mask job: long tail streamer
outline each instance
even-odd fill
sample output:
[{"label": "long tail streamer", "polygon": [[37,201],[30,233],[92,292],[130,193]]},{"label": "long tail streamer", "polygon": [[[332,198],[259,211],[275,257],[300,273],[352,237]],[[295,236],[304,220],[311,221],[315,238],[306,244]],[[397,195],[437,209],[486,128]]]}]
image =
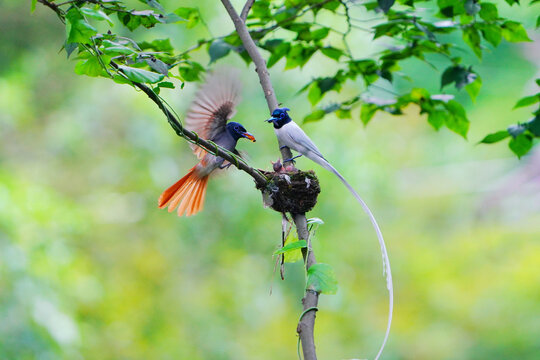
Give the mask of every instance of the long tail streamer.
[{"label": "long tail streamer", "polygon": [[381,346],[375,358],[375,360],[379,359],[388,339],[392,321],[393,309],[393,284],[390,263],[386,247],[382,233],[378,224],[373,214],[367,205],[355,190],[333,166],[325,160],[321,159],[323,161],[316,161],[322,166],[336,175],[353,195],[360,204],[370,219],[380,244],[383,264],[383,274],[386,278],[386,284],[389,295],[389,312],[386,332]]}]

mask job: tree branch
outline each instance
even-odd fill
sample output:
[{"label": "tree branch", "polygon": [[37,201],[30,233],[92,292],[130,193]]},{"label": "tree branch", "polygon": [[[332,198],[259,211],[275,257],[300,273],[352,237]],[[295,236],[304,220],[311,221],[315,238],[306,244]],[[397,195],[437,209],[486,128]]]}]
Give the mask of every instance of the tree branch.
[{"label": "tree branch", "polygon": [[[221,0],[231,19],[239,36],[243,43],[244,47],[255,64],[257,73],[271,114],[278,104],[270,79],[269,73],[264,59],[260,53],[247,28],[244,21],[238,14],[232,5],[229,0]],[[317,360],[315,349],[313,331],[314,333],[315,312],[318,302],[319,293],[311,290],[307,290],[302,301],[305,313],[300,320],[297,329],[302,345],[304,360]],[[307,221],[304,213],[300,214],[291,214],[296,227],[299,240],[304,240],[309,241],[309,232],[307,228]],[[313,252],[309,250],[309,243],[308,249],[304,249],[303,254],[305,261],[307,271],[316,261]],[[288,159],[292,158],[292,153],[288,147],[282,147],[281,152],[283,159]],[[330,1],[326,0],[320,4]],[[311,308],[312,310],[306,311]]]},{"label": "tree branch", "polygon": [[247,0],[241,12],[240,17],[244,23],[246,21],[248,14],[255,1],[256,0]]},{"label": "tree branch", "polygon": [[[213,142],[208,140],[201,139],[197,133],[185,129],[175,116],[170,111],[156,93],[147,86],[141,83],[132,82],[135,86],[141,90],[153,101],[154,101],[166,116],[169,123],[178,135],[194,143],[203,148],[207,151],[225,159],[227,161],[234,165],[239,169],[249,174],[255,181],[258,185],[263,186],[267,183],[267,178],[257,170],[251,167],[237,157],[230,153],[225,149]],[[117,70],[121,71],[117,64],[111,61],[111,66]]]}]

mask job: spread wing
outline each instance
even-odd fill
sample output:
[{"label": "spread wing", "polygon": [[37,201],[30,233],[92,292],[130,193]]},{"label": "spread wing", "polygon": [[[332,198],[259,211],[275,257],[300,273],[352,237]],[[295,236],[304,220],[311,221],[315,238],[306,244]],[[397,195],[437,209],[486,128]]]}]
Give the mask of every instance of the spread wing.
[{"label": "spread wing", "polygon": [[[240,92],[241,86],[239,80],[239,73],[230,69],[222,71],[211,73],[208,77],[197,93],[195,99],[192,103],[185,119],[185,125],[186,129],[196,132],[201,138],[213,140],[220,133],[227,130],[225,128],[227,122],[236,112],[235,108],[240,100]],[[201,159],[207,152],[195,145],[191,145],[194,152]]]}]

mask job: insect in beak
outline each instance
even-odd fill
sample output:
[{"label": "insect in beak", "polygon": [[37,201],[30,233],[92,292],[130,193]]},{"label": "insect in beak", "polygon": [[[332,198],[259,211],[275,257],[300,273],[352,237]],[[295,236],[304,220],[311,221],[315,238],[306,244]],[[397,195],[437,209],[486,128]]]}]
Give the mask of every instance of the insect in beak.
[{"label": "insect in beak", "polygon": [[242,132],[242,136],[253,142],[256,142],[256,140],[254,136],[248,132],[244,132],[243,134]]}]

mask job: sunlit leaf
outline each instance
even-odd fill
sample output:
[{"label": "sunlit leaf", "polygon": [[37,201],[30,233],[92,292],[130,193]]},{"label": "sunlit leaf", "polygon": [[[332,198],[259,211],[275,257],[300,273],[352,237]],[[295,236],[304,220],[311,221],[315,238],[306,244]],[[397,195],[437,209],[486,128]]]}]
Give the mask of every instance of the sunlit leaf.
[{"label": "sunlit leaf", "polygon": [[531,136],[523,133],[511,139],[508,145],[511,150],[520,158],[529,152],[529,151],[532,147],[533,144]]},{"label": "sunlit leaf", "polygon": [[499,131],[495,133],[490,134],[484,137],[480,142],[481,143],[490,144],[498,142],[510,136],[509,132],[505,130],[501,131]]},{"label": "sunlit leaf", "polygon": [[306,240],[298,240],[300,241],[296,241],[289,243],[283,247],[275,251],[274,254],[275,255],[283,254],[291,251],[307,247],[307,243]]},{"label": "sunlit leaf", "polygon": [[338,289],[338,283],[334,273],[333,269],[330,265],[322,263],[318,263],[311,266],[308,270],[307,274],[307,278],[306,289],[316,291],[316,292],[330,295],[336,293]]},{"label": "sunlit leaf", "polygon": [[529,106],[538,102],[540,102],[540,93],[534,95],[521,98],[516,104],[515,103],[514,109],[522,107]]}]

